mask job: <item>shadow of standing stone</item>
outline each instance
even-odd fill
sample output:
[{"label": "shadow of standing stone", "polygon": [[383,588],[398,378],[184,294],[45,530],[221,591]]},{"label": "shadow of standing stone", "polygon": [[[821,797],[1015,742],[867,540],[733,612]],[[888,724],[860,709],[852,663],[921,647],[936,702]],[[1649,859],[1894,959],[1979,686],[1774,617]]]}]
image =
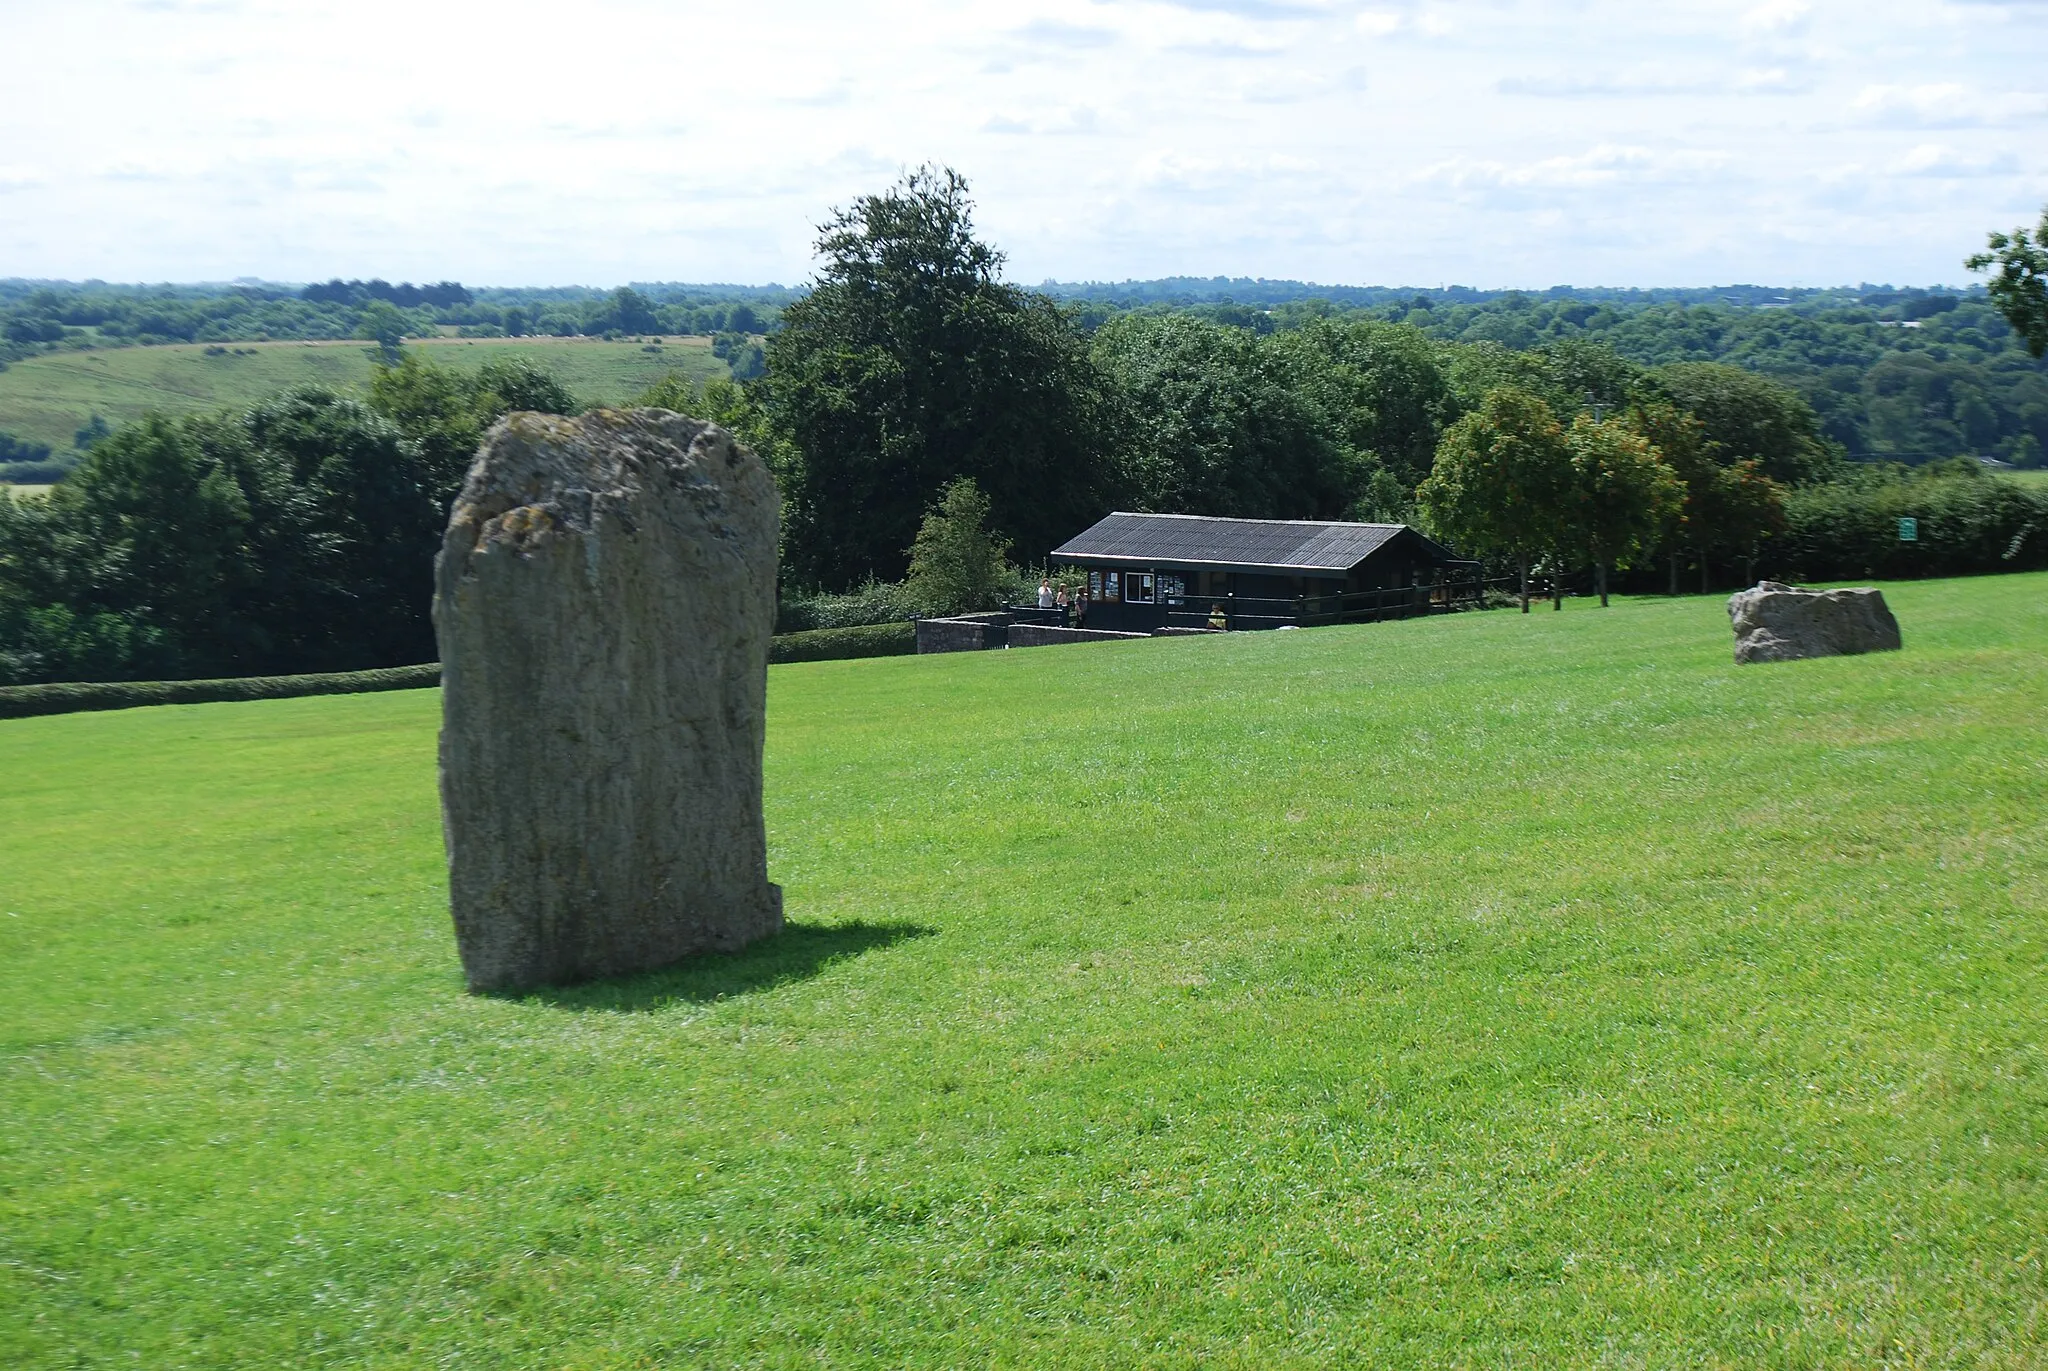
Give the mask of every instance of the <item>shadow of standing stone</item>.
[{"label": "shadow of standing stone", "polygon": [[454,923],[466,977],[472,991],[523,989],[647,971],[704,951],[732,951],[781,928],[781,891],[767,881],[762,789],[766,670],[775,605],[778,497],[765,464],[716,426],[662,410],[594,411],[578,418],[510,414],[488,433],[454,506],[436,567],[434,618],[444,671],[440,774]]},{"label": "shadow of standing stone", "polygon": [[886,949],[904,941],[935,936],[937,929],[911,922],[858,920],[838,925],[786,924],[780,933],[733,953],[712,953],[691,957],[655,971],[630,976],[520,992],[503,992],[505,998],[576,1012],[655,1012],[678,1003],[710,1003],[801,983],[866,953]]}]

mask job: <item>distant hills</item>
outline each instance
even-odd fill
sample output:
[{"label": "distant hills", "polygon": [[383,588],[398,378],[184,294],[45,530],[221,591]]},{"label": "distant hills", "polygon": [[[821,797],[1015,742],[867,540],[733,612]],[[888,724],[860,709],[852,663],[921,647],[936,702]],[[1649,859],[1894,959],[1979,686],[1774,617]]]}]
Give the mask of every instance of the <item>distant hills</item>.
[{"label": "distant hills", "polygon": [[[1173,276],[1120,282],[1043,280],[1033,288],[1056,298],[1124,306],[1232,303],[1267,307],[1318,299],[1344,306],[1369,308],[1424,299],[1435,305],[1572,299],[1622,305],[1674,304],[1766,308],[1825,301],[1877,305],[1922,295],[1983,295],[1983,286],[1903,286],[1869,283],[1811,287],[1736,284],[1702,287],[1619,287],[1556,285],[1542,288],[1483,289],[1456,284],[1435,286],[1347,285],[1266,278]],[[242,278],[229,282],[151,283],[52,280],[0,277],[0,303],[24,299],[38,291],[80,291],[123,295],[207,298],[231,293],[263,298],[320,298],[330,285]],[[630,282],[629,286],[656,304],[741,299],[779,305],[802,297],[806,287],[767,283]],[[616,286],[471,286],[463,292],[476,300],[498,304],[595,301],[609,295]]]}]

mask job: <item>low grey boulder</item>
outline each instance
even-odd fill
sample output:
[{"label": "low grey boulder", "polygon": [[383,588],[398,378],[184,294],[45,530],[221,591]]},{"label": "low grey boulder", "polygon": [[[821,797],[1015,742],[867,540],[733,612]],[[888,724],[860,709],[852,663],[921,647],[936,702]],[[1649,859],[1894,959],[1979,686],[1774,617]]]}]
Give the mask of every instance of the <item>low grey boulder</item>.
[{"label": "low grey boulder", "polygon": [[1880,591],[1872,588],[1817,591],[1766,581],[1730,597],[1728,608],[1736,640],[1734,659],[1739,664],[1896,650],[1902,646],[1900,630]]},{"label": "low grey boulder", "polygon": [[697,952],[734,949],[781,928],[781,891],[767,880],[762,790],[766,673],[775,609],[778,496],[765,464],[719,427],[664,410],[594,411],[576,419],[515,412],[490,430],[454,504],[436,567],[434,618],[444,675],[440,775],[453,919],[470,989],[515,990],[656,968]]}]

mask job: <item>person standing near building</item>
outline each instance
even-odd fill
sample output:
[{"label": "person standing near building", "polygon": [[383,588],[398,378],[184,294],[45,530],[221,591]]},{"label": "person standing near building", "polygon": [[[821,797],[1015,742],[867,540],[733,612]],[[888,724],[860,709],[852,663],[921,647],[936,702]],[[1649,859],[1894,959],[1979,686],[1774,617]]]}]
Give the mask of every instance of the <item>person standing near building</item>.
[{"label": "person standing near building", "polygon": [[1048,579],[1042,579],[1037,594],[1037,608],[1044,610],[1055,608],[1055,596]]}]

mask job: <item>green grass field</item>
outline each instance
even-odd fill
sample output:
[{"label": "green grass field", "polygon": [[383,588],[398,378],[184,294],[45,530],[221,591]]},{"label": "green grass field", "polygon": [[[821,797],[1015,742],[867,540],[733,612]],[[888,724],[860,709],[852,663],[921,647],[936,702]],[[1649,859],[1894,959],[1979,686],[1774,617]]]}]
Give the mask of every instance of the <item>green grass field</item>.
[{"label": "green grass field", "polygon": [[[17,363],[0,372],[0,430],[69,451],[75,433],[95,412],[118,424],[152,410],[179,413],[254,402],[294,384],[316,383],[345,389],[366,386],[373,364],[368,344],[350,343],[229,343],[227,353],[208,355],[202,345],[174,345],[48,354]],[[555,371],[586,404],[618,403],[643,390],[672,369],[697,379],[730,374],[726,364],[712,355],[708,338],[669,339],[653,354],[636,342],[607,342],[595,339],[431,340],[407,344],[446,364],[474,365],[489,357],[528,356]]]},{"label": "green grass field", "polygon": [[792,924],[773,944],[634,980],[511,999],[464,995],[448,924],[433,774],[434,692],[151,709],[0,722],[0,1363],[11,1367],[1296,1366],[2042,1366],[2048,1341],[2048,575],[1889,586],[1906,652],[1736,669],[1718,597],[1298,632],[774,667],[767,771],[771,860]]},{"label": "green grass field", "polygon": [[2014,470],[2001,473],[2007,478],[2035,488],[2048,487],[2048,469],[2026,469],[2024,470]]}]

